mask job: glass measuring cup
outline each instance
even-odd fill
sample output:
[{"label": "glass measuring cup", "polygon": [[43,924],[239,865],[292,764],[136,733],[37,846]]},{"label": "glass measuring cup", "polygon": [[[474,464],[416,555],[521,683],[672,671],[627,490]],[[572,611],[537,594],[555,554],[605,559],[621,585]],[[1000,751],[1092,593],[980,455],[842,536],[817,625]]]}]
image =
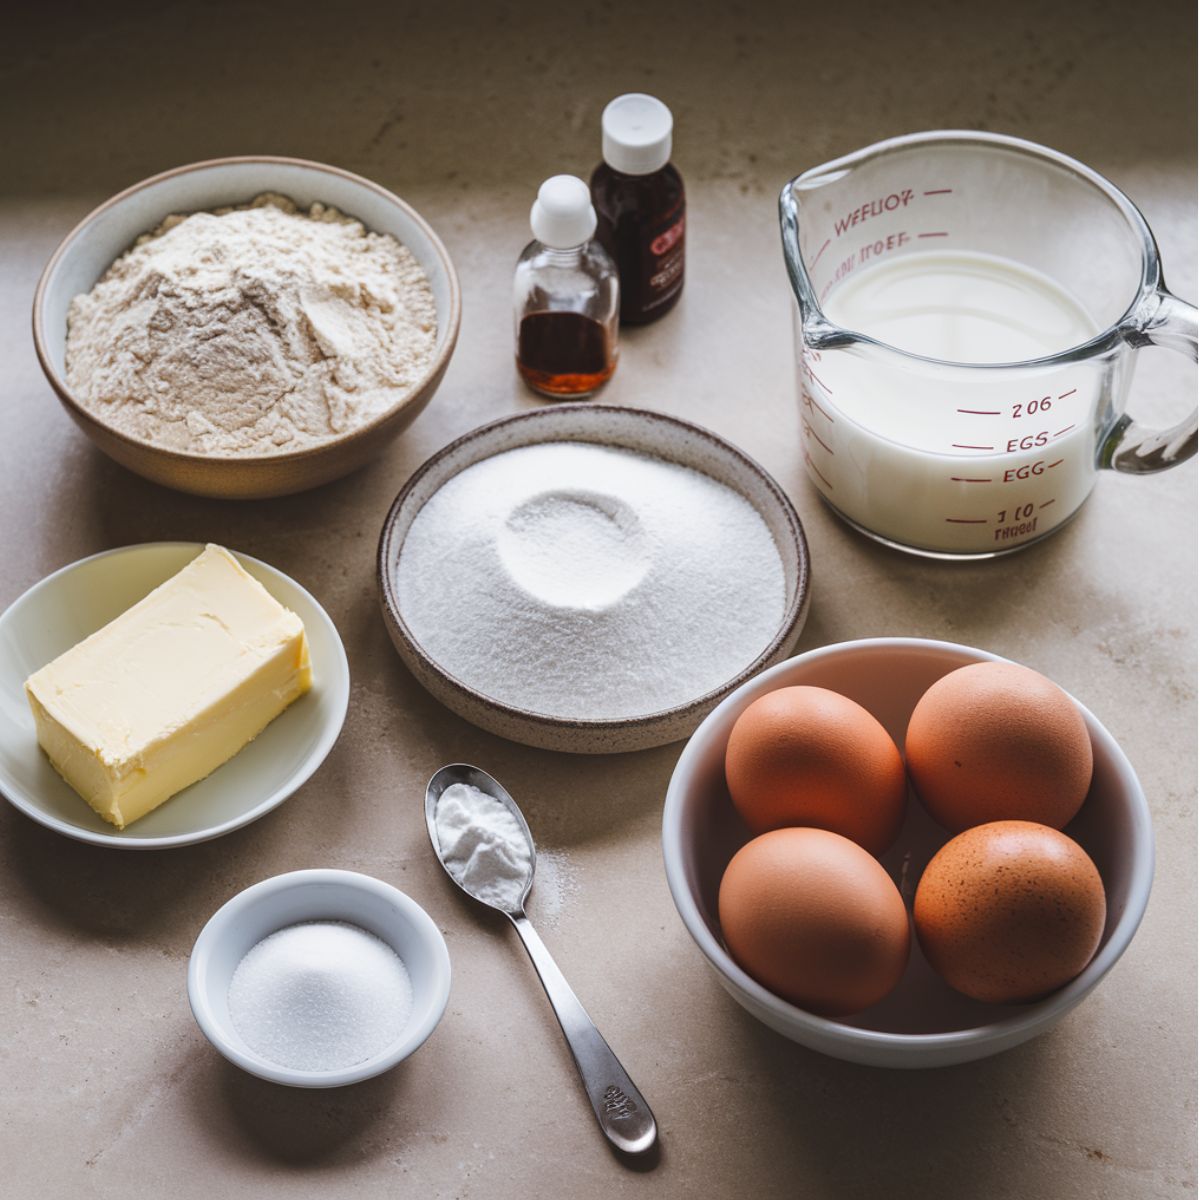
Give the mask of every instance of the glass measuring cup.
[{"label": "glass measuring cup", "polygon": [[[1197,356],[1197,309],[1166,291],[1156,243],[1142,215],[1123,193],[1093,170],[1064,155],[1022,139],[979,132],[939,131],[893,138],[803,173],[785,185],[779,202],[784,255],[795,298],[795,346],[806,466],[819,495],[848,523],[882,543],[917,554],[948,559],[990,557],[1020,549],[1056,530],[1080,508],[1102,467],[1140,474],[1168,469],[1196,454],[1197,411],[1169,430],[1147,430],[1124,412],[1136,348],[1154,343]],[[935,263],[1019,279],[1028,296],[1063,316],[1063,327],[1085,331],[1061,346],[1011,361],[952,361],[907,350],[834,322],[828,312],[868,270],[890,263],[900,311],[904,309],[903,271],[911,270],[910,287]],[[913,305],[938,301],[912,295]]]}]

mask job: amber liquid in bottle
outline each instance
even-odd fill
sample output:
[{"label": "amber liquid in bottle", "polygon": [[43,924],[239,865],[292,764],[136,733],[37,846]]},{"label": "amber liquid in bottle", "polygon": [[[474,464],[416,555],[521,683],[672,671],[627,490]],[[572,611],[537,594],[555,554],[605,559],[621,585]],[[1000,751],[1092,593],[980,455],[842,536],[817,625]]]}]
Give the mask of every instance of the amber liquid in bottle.
[{"label": "amber liquid in bottle", "polygon": [[522,378],[534,389],[544,394],[562,398],[584,398],[602,386],[613,375],[617,356],[611,351],[608,333],[602,323],[581,313],[570,311],[544,311],[527,314],[520,319],[518,334],[517,367]]}]

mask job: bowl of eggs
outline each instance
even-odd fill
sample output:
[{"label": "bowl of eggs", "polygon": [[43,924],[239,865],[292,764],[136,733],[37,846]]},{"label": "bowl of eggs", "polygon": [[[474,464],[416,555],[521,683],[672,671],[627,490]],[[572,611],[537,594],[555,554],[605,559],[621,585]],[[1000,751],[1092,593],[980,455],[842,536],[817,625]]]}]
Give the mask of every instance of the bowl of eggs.
[{"label": "bowl of eggs", "polygon": [[1149,808],[1135,772],[1112,736],[1084,706],[1036,671],[975,648],[924,639],[878,638],[836,644],[788,659],[739,687],[708,716],[685,746],[669,784],[663,819],[664,864],[672,897],[688,931],[730,994],[755,1017],[792,1040],[844,1060],[886,1067],[934,1067],[988,1057],[1048,1030],[1092,991],[1129,945],[1147,905],[1155,858]]}]

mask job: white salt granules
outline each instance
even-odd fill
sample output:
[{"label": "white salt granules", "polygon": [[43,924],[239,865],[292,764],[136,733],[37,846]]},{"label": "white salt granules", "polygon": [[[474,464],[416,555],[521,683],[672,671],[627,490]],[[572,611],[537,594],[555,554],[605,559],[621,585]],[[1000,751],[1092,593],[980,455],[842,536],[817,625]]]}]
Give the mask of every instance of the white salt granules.
[{"label": "white salt granules", "polygon": [[115,261],[89,292],[74,298],[69,311],[66,362],[67,380],[85,408],[115,430],[170,449],[215,456],[258,456],[300,450],[360,427],[393,406],[419,381],[436,351],[436,309],[429,281],[410,251],[391,236],[368,232],[362,224],[320,203],[301,213],[288,198],[267,194],[240,208],[173,216]]},{"label": "white salt granules", "polygon": [[472,895],[485,902],[510,911],[518,906],[533,870],[533,864],[528,840],[518,821],[503,803],[470,784],[453,784],[441,792],[435,812],[435,821],[441,858],[452,876]]},{"label": "white salt granules", "polygon": [[396,579],[399,608],[417,643],[450,674],[488,697],[538,714],[581,719],[632,717],[661,711],[714,691],[756,660],[778,629],[786,609],[783,562],[765,522],[744,496],[698,471],[628,450],[583,443],[552,442],[508,450],[468,467],[443,485],[419,511],[402,545]]},{"label": "white salt granules", "polygon": [[280,1066],[296,1070],[329,1071],[348,1068],[375,1056],[400,1037],[411,1015],[413,995],[408,970],[395,952],[378,937],[346,922],[324,921],[291,925],[261,940],[246,954],[234,972],[228,992],[229,1013],[234,1028],[253,1051]]}]

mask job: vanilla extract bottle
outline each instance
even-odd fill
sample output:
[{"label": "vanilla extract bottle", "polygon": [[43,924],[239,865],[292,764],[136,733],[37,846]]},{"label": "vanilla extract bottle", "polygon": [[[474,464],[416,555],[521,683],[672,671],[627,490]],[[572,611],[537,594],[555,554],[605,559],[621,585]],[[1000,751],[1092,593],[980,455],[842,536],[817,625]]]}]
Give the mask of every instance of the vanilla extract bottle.
[{"label": "vanilla extract bottle", "polygon": [[560,175],[546,180],[539,190],[530,218],[534,238],[519,258],[514,279],[514,307],[517,369],[520,376],[534,391],[555,399],[585,399],[603,386],[614,373],[618,355],[619,284],[616,268],[609,254],[593,237],[597,221],[587,185],[576,176]]}]

